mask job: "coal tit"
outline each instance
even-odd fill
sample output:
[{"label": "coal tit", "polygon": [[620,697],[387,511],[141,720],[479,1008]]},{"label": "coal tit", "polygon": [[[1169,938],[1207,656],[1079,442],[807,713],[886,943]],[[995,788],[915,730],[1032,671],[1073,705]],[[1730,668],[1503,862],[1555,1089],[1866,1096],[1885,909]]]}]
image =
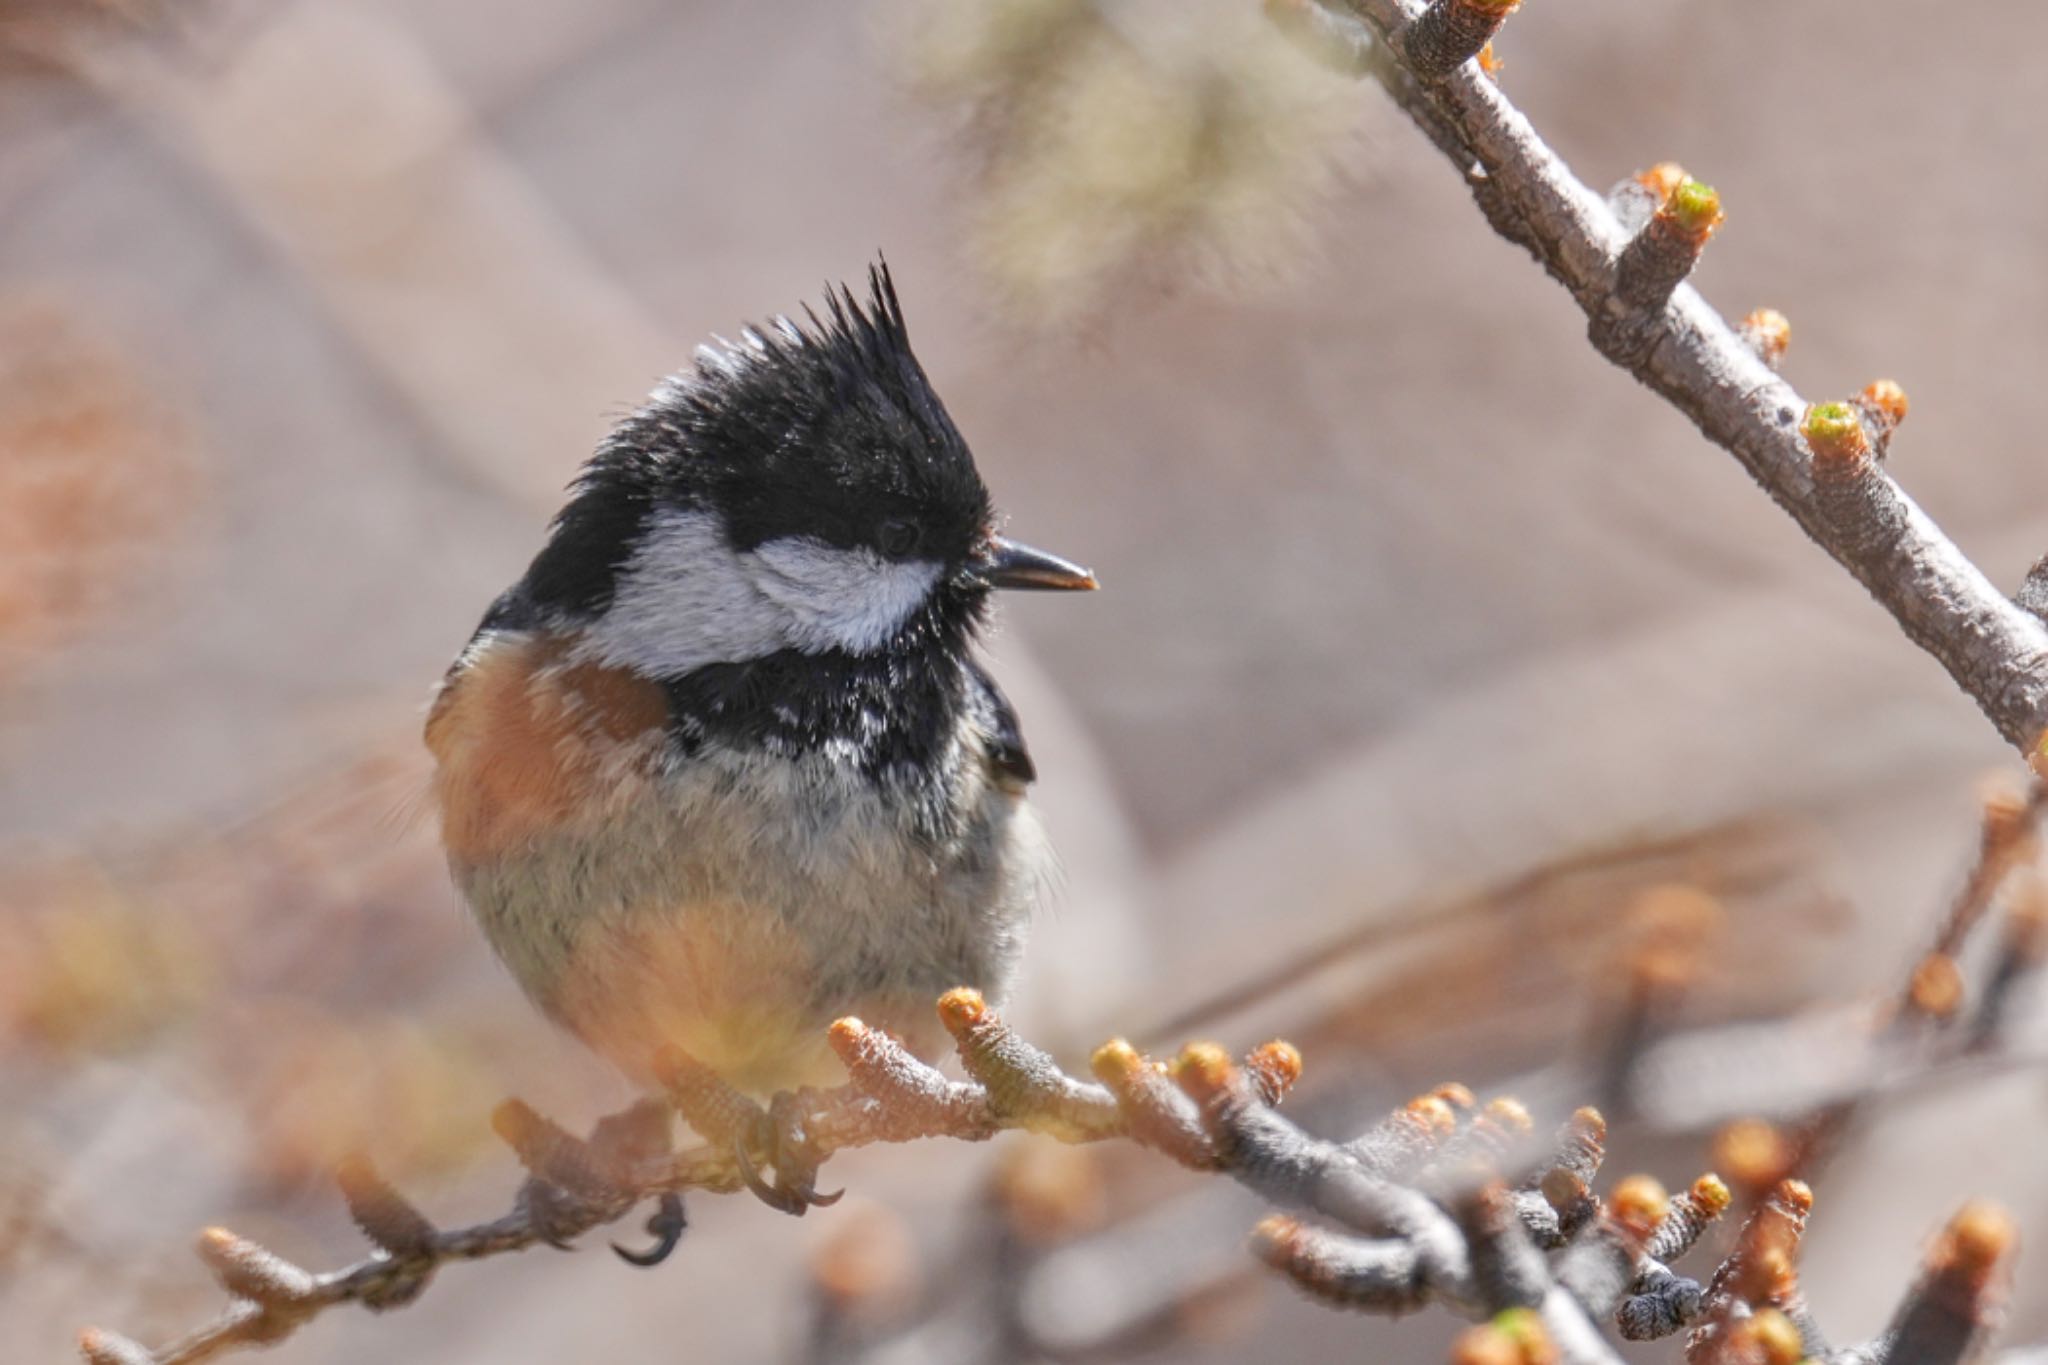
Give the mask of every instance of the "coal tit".
[{"label": "coal tit", "polygon": [[445,848],[455,880],[494,949],[538,1007],[632,1077],[648,1080],[656,1051],[673,1043],[741,1088],[765,1093],[834,1077],[826,1026],[853,1013],[927,1054],[939,1044],[934,998],[963,984],[999,998],[1011,980],[1050,856],[1025,794],[1036,773],[1011,706],[972,652],[994,588],[1093,589],[1089,571],[1001,537],[973,458],[912,352],[887,266],[874,267],[864,302],[842,286],[815,312],[698,349],[694,371],[668,379],[598,446],[526,574],[494,603],[440,686],[426,727]]}]

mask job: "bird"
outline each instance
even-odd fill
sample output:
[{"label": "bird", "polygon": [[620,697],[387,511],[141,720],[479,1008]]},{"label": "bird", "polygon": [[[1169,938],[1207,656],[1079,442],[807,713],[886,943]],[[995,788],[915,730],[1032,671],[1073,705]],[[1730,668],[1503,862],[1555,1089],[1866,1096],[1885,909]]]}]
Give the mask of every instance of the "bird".
[{"label": "bird", "polygon": [[[1027,792],[1037,775],[1014,709],[976,653],[995,590],[1094,590],[1090,570],[1005,537],[972,454],[913,352],[887,261],[869,267],[866,298],[828,284],[823,307],[699,346],[692,368],[666,378],[596,446],[524,574],[494,601],[435,691],[424,726],[445,853],[454,882],[496,955],[537,1008],[634,1081],[652,1087],[662,1050],[675,1047],[787,1117],[795,1087],[834,1079],[827,1026],[855,1014],[928,1058],[944,1041],[931,1002],[959,985],[1002,999],[1055,864]],[[769,1204],[795,1214],[819,1202],[799,1127],[778,1119],[761,1179],[743,1141],[736,1152],[746,1181]]]}]

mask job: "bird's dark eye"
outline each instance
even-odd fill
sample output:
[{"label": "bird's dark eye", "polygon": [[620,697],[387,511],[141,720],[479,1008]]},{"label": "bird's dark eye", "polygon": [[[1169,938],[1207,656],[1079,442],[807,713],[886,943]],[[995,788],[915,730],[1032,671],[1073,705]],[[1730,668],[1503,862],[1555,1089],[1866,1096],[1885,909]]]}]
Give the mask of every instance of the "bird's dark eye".
[{"label": "bird's dark eye", "polygon": [[921,528],[914,522],[904,518],[891,518],[881,522],[877,532],[877,545],[884,555],[893,560],[906,559],[917,550],[922,538]]}]

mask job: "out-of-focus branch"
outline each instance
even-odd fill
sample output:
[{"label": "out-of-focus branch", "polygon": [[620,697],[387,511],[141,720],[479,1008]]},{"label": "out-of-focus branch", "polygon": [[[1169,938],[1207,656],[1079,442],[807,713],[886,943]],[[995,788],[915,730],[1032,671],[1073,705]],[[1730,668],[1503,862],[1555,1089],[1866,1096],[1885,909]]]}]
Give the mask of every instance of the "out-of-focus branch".
[{"label": "out-of-focus branch", "polygon": [[[1639,1044],[1619,1065],[1621,1105],[1653,1115],[1668,1127],[1698,1128],[1765,1111],[1786,1118],[1781,1128],[1745,1122],[1732,1128],[1731,1147],[1749,1155],[1722,1160],[1738,1183],[1760,1190],[1786,1174],[1809,1174],[1865,1107],[1892,1093],[1939,1084],[1959,1084],[2015,1068],[2037,1069],[2045,1054],[2038,1013],[2015,1015],[2013,1008],[2022,984],[2035,981],[2048,954],[2048,891],[2036,869],[2040,821],[2048,809],[2048,779],[2036,778],[2025,791],[1995,783],[1983,796],[1977,856],[1934,923],[1931,946],[1919,955],[1890,998],[1827,1007],[1782,1021],[1709,1026]],[[1972,935],[1994,940],[1980,952],[1970,942]]]},{"label": "out-of-focus branch", "polygon": [[[1496,26],[1512,5],[1471,0],[1267,0],[1268,9],[1327,63],[1377,80],[1465,178],[1492,227],[1529,250],[1581,305],[1595,348],[1689,417],[1707,437],[1730,452],[1815,542],[1855,576],[1921,648],[1936,658],[2007,739],[2040,766],[2048,763],[2048,627],[2037,614],[2002,595],[1878,464],[1904,403],[1895,385],[1874,386],[1880,401],[1810,404],[1774,372],[1765,355],[1682,280],[1722,215],[1718,198],[1696,182],[1674,184],[1646,220],[1626,226],[1616,207],[1583,185],[1474,60],[1446,66],[1445,33],[1461,34],[1467,56],[1482,19]],[[2024,600],[2032,607],[2044,596],[2034,580]]]},{"label": "out-of-focus branch", "polygon": [[1968,935],[1988,911],[1995,896],[2020,865],[2033,861],[2038,851],[2038,826],[2044,807],[2048,807],[2048,781],[2037,781],[2022,795],[1999,786],[1985,794],[1978,855],[1939,928],[1933,945],[1911,973],[1899,1005],[1900,1021],[1949,1019],[1962,1005],[1962,969],[1958,959]]}]

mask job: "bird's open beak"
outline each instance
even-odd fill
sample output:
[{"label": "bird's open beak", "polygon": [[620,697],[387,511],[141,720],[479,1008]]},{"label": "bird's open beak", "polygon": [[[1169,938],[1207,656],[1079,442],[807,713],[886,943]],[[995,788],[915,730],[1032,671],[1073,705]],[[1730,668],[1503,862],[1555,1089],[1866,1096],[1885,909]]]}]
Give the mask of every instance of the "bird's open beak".
[{"label": "bird's open beak", "polygon": [[1099,585],[1091,571],[1053,555],[995,535],[990,539],[986,553],[978,567],[983,580],[994,588],[1051,591],[1095,590]]}]

